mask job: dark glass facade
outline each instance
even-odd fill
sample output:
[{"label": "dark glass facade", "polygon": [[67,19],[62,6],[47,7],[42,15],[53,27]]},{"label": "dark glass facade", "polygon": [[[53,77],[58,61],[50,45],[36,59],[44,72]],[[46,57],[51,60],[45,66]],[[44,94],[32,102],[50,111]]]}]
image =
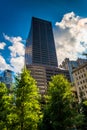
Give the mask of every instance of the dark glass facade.
[{"label": "dark glass facade", "polygon": [[56,66],[56,67],[58,66],[56,54],[54,39],[53,35],[52,26],[51,22],[36,18],[33,17],[32,19],[30,32],[26,43],[25,59],[26,66],[27,65],[32,64],[41,65]]},{"label": "dark glass facade", "polygon": [[27,39],[25,53],[25,64],[26,66],[31,72],[32,77],[36,79],[41,95],[44,95],[46,93],[47,89],[48,83],[51,79],[51,76],[58,74],[64,74],[69,80],[69,72],[64,70],[60,70],[58,67],[58,63],[57,61],[55,45],[54,40],[52,28],[52,26],[51,22],[36,18],[33,17],[32,19],[30,32],[28,37]]}]

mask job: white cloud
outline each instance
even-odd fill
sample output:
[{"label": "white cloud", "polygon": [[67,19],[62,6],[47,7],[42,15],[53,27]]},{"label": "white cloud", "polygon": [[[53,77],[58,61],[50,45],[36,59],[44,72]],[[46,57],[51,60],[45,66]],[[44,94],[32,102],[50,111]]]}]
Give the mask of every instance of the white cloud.
[{"label": "white cloud", "polygon": [[19,73],[17,72],[21,72],[21,70],[24,66],[24,57],[22,56],[18,57],[13,58],[15,57],[11,58],[10,62],[12,67],[13,67],[13,71]]},{"label": "white cloud", "polygon": [[13,70],[12,69],[10,65],[6,63],[5,59],[0,55],[0,70],[4,70],[7,69]]},{"label": "white cloud", "polygon": [[[5,34],[3,34],[3,35],[5,39],[6,40],[10,42],[11,44],[12,45],[8,46],[9,51],[10,49],[10,55],[6,58],[9,59],[9,64],[7,64],[3,56],[0,55],[0,70],[10,69],[11,70],[17,73],[21,72],[21,70],[24,66],[24,58],[25,50],[24,43],[22,42],[24,42],[20,36],[16,37],[11,37]],[[1,42],[0,45],[0,49],[4,49],[4,48],[6,44],[3,42]]]},{"label": "white cloud", "polygon": [[11,44],[13,45],[8,47],[11,52],[11,57],[24,56],[25,51],[24,46],[25,45],[21,42],[23,41],[21,37],[17,36],[19,37],[9,37],[9,36],[4,34],[4,38],[10,42],[13,43]]},{"label": "white cloud", "polygon": [[81,54],[87,50],[87,18],[81,18],[80,16],[76,16],[74,12],[70,12],[72,13],[68,13],[64,15],[61,21],[62,22],[56,22],[56,27],[54,31],[55,40],[57,49],[57,53],[59,62],[60,64],[64,59],[64,58],[68,57],[69,58],[72,60],[77,58],[78,54]]},{"label": "white cloud", "polygon": [[6,43],[2,42],[0,42],[0,49],[4,49],[4,48],[6,45]]},{"label": "white cloud", "polygon": [[22,38],[20,36],[16,37],[9,37],[8,35],[4,34],[3,35],[5,39],[6,40],[10,42],[11,42],[12,45],[7,48],[10,50],[11,59],[10,57],[10,64],[14,72],[18,73],[22,71],[21,70],[24,66],[24,58],[25,50]]}]

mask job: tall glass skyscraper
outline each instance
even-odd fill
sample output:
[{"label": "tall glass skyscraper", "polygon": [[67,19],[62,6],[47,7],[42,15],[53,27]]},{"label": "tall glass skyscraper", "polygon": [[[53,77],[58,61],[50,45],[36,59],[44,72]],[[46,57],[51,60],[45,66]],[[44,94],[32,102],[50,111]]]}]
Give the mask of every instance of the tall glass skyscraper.
[{"label": "tall glass skyscraper", "polygon": [[55,46],[51,22],[37,18],[34,18],[33,16],[31,24],[30,32],[27,39],[25,53],[25,64],[26,66],[31,72],[32,77],[36,79],[41,95],[45,94],[47,90],[48,83],[51,79],[51,76],[58,74],[65,74],[67,78],[69,74],[68,71],[61,70],[58,68],[58,64],[57,59]]},{"label": "tall glass skyscraper", "polygon": [[54,39],[53,35],[52,26],[51,22],[47,21],[37,18],[35,18],[33,17],[32,19],[30,32],[27,40],[26,47],[25,61],[27,65],[32,64],[38,65],[37,64],[41,65],[56,66],[56,67],[58,66],[56,54]]}]

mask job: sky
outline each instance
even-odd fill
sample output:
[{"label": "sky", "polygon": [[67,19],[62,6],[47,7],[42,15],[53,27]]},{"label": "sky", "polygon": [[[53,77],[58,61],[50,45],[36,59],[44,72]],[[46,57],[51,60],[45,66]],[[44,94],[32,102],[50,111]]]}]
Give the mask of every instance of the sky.
[{"label": "sky", "polygon": [[0,0],[0,71],[2,71],[6,69],[10,69],[16,73],[20,72],[24,65],[24,57],[26,40],[30,29],[32,16],[46,20],[51,21],[52,23],[54,37],[57,55],[58,63],[61,64],[65,57],[70,58],[70,60],[76,60],[78,57],[85,58],[82,54],[87,52],[87,0]]}]

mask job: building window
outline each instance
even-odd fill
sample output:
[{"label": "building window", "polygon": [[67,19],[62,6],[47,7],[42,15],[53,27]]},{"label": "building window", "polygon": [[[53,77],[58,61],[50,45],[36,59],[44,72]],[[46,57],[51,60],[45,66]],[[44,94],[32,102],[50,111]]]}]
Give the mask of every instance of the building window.
[{"label": "building window", "polygon": [[82,77],[83,79],[83,74]]},{"label": "building window", "polygon": [[82,84],[82,81],[80,81],[80,84]]},{"label": "building window", "polygon": [[84,77],[86,77],[86,74],[84,74]]},{"label": "building window", "polygon": [[86,85],[84,85],[84,88],[86,88]]},{"label": "building window", "polygon": [[78,76],[76,79],[78,80]]},{"label": "building window", "polygon": [[83,83],[85,83],[85,80],[83,80]]},{"label": "building window", "polygon": [[83,89],[84,89],[83,85],[82,88]]},{"label": "building window", "polygon": [[84,73],[84,69],[83,67],[83,71]]},{"label": "building window", "polygon": [[81,91],[81,87],[79,87],[80,92]]},{"label": "building window", "polygon": [[81,79],[80,75],[79,78],[80,79]]},{"label": "building window", "polygon": [[74,74],[77,76],[77,73]]}]

